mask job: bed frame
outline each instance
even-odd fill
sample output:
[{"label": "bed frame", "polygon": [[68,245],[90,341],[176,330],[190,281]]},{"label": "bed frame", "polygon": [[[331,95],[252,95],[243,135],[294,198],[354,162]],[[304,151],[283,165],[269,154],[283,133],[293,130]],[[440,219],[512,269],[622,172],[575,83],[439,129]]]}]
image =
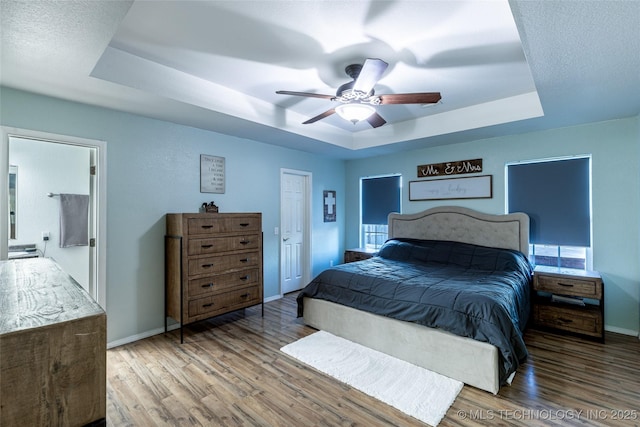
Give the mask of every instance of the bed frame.
[{"label": "bed frame", "polygon": [[[489,392],[497,394],[500,388],[498,364],[498,349],[493,345],[413,323],[401,321],[355,309],[319,299],[304,298],[304,320],[307,325],[342,337]],[[499,215],[486,214],[462,207],[438,207],[414,214],[390,214],[388,218],[389,238],[411,238],[454,241],[486,246],[517,250],[528,256],[529,242],[529,217],[522,213]]]}]

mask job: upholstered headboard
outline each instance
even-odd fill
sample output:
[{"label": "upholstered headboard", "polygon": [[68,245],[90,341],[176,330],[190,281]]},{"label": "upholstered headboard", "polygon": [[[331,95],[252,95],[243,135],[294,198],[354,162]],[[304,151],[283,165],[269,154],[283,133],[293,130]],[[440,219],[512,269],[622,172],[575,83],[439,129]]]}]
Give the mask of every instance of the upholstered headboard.
[{"label": "upholstered headboard", "polygon": [[405,214],[391,213],[388,217],[388,232],[389,238],[413,238],[431,240],[442,240],[469,243],[484,246],[517,250],[528,256],[529,252],[529,216],[523,213],[517,213],[498,215],[482,213],[468,208],[449,206],[432,208],[415,214]]}]

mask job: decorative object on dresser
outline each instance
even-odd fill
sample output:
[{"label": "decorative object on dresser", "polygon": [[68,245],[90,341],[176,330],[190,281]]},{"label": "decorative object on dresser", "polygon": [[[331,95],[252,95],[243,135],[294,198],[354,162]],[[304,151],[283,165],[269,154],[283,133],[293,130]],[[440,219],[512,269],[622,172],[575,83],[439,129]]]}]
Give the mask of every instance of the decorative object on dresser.
[{"label": "decorative object on dresser", "polygon": [[202,203],[200,210],[201,213],[218,213],[219,209],[217,205],[215,205],[214,201],[210,201],[212,202],[206,203],[207,202]]},{"label": "decorative object on dresser", "polygon": [[535,326],[547,329],[559,330],[599,339],[604,343],[604,284],[599,273],[594,271],[542,266],[537,266],[534,271],[533,287],[535,294],[533,300],[533,318]]},{"label": "decorative object on dresser", "polygon": [[0,404],[0,426],[106,426],[106,313],[78,283],[49,258],[33,258],[0,262]]},{"label": "decorative object on dresser", "polygon": [[354,248],[345,250],[344,258],[344,262],[346,263],[364,260],[372,257],[376,254],[375,250],[364,248]]},{"label": "decorative object on dresser", "polygon": [[183,343],[183,327],[188,324],[240,309],[260,304],[264,314],[263,282],[262,217],[261,213],[174,213],[166,215],[165,257],[165,333],[167,329],[167,316],[180,322],[180,339]]}]

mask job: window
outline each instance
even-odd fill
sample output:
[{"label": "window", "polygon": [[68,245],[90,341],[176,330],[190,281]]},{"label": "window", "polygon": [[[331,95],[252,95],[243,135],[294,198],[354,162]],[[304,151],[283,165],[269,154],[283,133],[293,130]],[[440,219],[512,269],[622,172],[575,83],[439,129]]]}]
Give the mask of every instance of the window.
[{"label": "window", "polygon": [[401,175],[391,175],[387,176],[361,178],[361,246],[370,249],[379,249],[387,239],[388,235],[388,214],[392,212],[401,212]]},{"label": "window", "polygon": [[590,268],[591,224],[591,158],[587,156],[507,164],[507,212],[526,212],[530,219],[530,257],[533,264],[585,269]]}]

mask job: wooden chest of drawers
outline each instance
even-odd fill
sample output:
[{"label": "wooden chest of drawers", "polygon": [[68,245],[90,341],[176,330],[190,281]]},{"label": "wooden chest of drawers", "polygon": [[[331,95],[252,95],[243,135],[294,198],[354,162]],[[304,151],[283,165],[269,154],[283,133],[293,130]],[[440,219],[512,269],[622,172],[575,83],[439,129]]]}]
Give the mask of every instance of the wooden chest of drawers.
[{"label": "wooden chest of drawers", "polygon": [[75,280],[65,272],[52,259],[43,257],[11,261],[0,261],[0,426],[106,426],[106,313]]},{"label": "wooden chest of drawers", "polygon": [[604,285],[598,272],[590,271],[565,269],[538,266],[535,270],[533,284],[534,289],[533,304],[533,313],[534,325],[539,327],[555,329],[596,338],[604,342]]},{"label": "wooden chest of drawers", "polygon": [[177,213],[166,215],[165,261],[166,315],[180,322],[182,339],[182,326],[232,311],[263,303],[263,270],[261,213],[203,213],[197,214]]}]

